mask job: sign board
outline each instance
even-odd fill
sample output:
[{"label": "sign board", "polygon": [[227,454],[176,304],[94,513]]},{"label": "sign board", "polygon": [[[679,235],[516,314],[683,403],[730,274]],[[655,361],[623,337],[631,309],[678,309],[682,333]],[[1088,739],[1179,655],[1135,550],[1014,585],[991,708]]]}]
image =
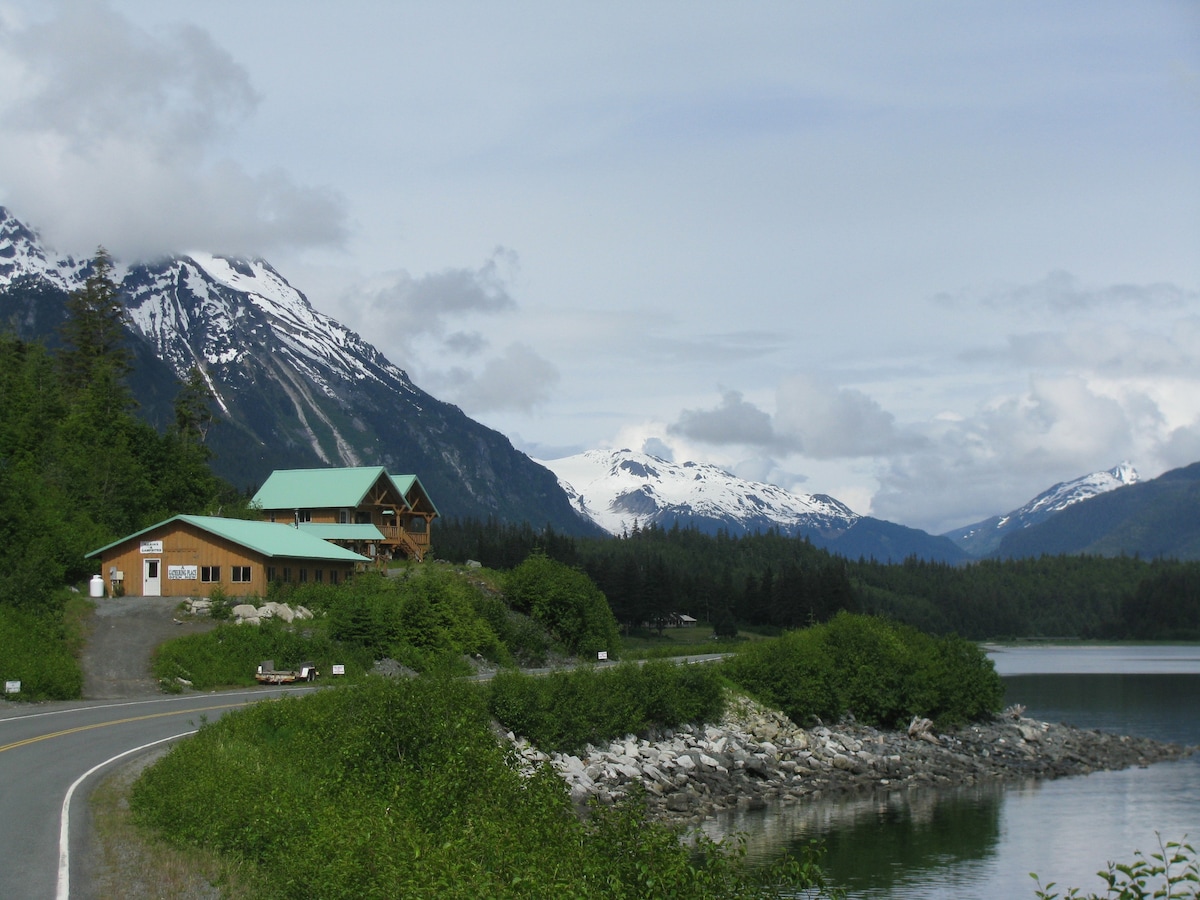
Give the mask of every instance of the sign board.
[{"label": "sign board", "polygon": [[167,566],[167,574],[168,580],[196,580],[198,577],[198,567],[194,565]]},{"label": "sign board", "polygon": [[331,669],[333,675],[345,675],[345,668],[344,664],[332,664]]},{"label": "sign board", "polygon": [[148,540],[140,542],[140,552],[143,554],[157,554],[163,552],[163,540]]},{"label": "sign board", "polygon": [[608,659],[608,655],[607,651],[599,651],[597,655],[598,659],[602,661]]},{"label": "sign board", "polygon": [[18,679],[14,681],[10,680],[5,682],[5,694],[13,694],[21,692],[21,683]]}]

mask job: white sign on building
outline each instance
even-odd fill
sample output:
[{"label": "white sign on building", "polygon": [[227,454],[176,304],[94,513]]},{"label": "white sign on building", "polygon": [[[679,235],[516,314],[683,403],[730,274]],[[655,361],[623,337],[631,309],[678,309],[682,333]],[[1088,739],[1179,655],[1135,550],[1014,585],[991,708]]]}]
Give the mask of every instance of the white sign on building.
[{"label": "white sign on building", "polygon": [[198,577],[198,567],[194,565],[179,565],[175,566],[168,566],[167,571],[168,580],[196,580]]},{"label": "white sign on building", "polygon": [[147,540],[140,542],[140,552],[143,554],[157,554],[163,552],[163,540]]}]

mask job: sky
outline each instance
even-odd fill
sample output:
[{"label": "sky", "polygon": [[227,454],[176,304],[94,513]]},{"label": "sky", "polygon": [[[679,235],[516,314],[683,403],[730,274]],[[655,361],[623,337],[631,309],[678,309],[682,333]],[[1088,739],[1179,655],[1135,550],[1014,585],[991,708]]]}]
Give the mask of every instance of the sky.
[{"label": "sky", "polygon": [[265,258],[320,309],[362,334],[425,390],[502,433],[535,459],[620,447],[705,463],[800,493],[827,493],[859,512],[939,533],[1015,508],[1053,484],[1130,460],[1144,479],[1200,459],[1200,3],[1190,0],[907,2],[462,2],[230,0],[0,0],[0,202],[59,251],[88,256],[101,243],[122,263],[194,250]]}]

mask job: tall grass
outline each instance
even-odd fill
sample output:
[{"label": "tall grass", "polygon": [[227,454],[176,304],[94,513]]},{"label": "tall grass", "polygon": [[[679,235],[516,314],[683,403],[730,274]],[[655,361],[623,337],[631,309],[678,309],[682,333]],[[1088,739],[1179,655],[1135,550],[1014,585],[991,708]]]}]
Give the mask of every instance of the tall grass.
[{"label": "tall grass", "polygon": [[[622,898],[645,897],[732,898],[763,897],[765,875],[750,871],[739,859],[702,840],[698,856],[680,843],[675,832],[647,821],[643,804],[597,808],[586,822],[575,816],[562,781],[546,766],[526,778],[517,773],[512,753],[496,742],[482,687],[461,681],[426,678],[393,682],[372,678],[354,687],[255,706],[226,716],[179,745],[139,780],[130,799],[136,820],[180,844],[206,847],[238,860],[257,874],[257,894],[265,900],[401,898]],[[793,867],[783,880],[793,892],[814,883],[820,872]]]}]

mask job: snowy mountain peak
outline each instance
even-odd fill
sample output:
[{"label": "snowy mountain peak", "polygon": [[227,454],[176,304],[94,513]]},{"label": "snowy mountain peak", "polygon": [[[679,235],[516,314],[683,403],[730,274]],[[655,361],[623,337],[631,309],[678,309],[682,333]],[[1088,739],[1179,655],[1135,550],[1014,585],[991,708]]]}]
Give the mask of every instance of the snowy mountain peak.
[{"label": "snowy mountain peak", "polygon": [[960,547],[976,555],[983,556],[996,549],[1007,534],[1041,522],[1067,507],[1138,481],[1138,474],[1130,461],[1123,461],[1111,469],[1092,473],[1073,480],[1055,484],[1019,508],[1001,516],[996,516],[945,534]]},{"label": "snowy mountain peak", "polygon": [[576,509],[610,533],[620,535],[637,525],[693,525],[707,532],[722,528],[736,534],[776,528],[787,535],[803,530],[837,534],[849,528],[860,517],[843,504],[825,495],[796,495],[774,485],[742,480],[715,466],[690,462],[676,464],[642,452],[623,450],[593,450],[565,458],[539,462],[554,473]]},{"label": "snowy mountain peak", "polygon": [[21,277],[40,277],[57,287],[67,291],[75,290],[83,281],[83,271],[88,268],[89,262],[78,262],[71,257],[57,257],[47,251],[38,235],[9,213],[7,209],[0,205],[0,289]]}]

